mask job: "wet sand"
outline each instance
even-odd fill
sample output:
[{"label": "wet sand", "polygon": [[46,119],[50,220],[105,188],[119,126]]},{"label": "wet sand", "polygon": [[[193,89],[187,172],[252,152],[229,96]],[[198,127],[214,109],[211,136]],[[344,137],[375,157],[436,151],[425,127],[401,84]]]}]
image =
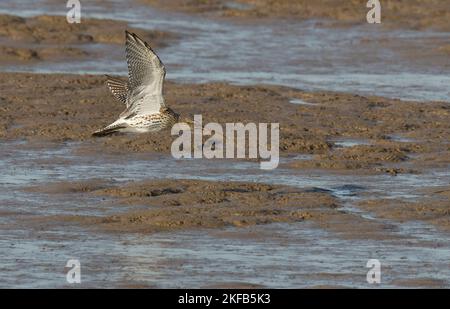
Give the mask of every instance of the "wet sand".
[{"label": "wet sand", "polygon": [[358,207],[372,213],[380,218],[395,220],[400,222],[411,221],[422,221],[438,227],[442,230],[448,232],[450,231],[450,206],[449,199],[450,187],[438,187],[436,188],[425,188],[423,191],[424,195],[423,198],[412,201],[407,201],[399,199],[381,199],[373,200],[371,199],[359,202]]},{"label": "wet sand", "polygon": [[[192,120],[193,114],[202,114],[204,122],[280,122],[280,150],[283,157],[295,156],[282,164],[283,168],[295,169],[299,171],[321,170],[338,175],[409,174],[421,174],[431,169],[447,166],[450,160],[448,141],[450,130],[450,109],[446,103],[407,102],[383,98],[334,93],[309,93],[284,87],[270,86],[237,86],[215,83],[199,85],[176,84],[169,82],[166,88],[168,105],[181,114],[183,119]],[[0,88],[2,94],[0,108],[3,114],[0,134],[4,140],[25,139],[36,146],[41,142],[77,142],[76,151],[79,155],[92,156],[108,153],[123,156],[131,152],[169,154],[173,138],[168,130],[156,134],[130,135],[119,135],[102,138],[94,138],[90,136],[94,130],[112,121],[124,107],[114,100],[104,84],[105,78],[100,76],[46,75],[19,73],[3,73]],[[180,221],[178,212],[186,202],[164,200],[169,196],[184,196],[173,193],[167,183],[150,183],[132,188],[102,192],[126,202],[139,202],[150,203],[145,195],[161,186],[170,193],[160,201],[153,197],[151,202],[161,206],[165,203],[174,203],[166,214],[157,209],[136,216],[144,218],[136,225],[123,225],[137,215],[131,214],[105,220],[105,226],[128,229],[151,230],[155,228],[154,224],[188,227],[195,228],[198,224],[224,226],[233,221],[240,222],[238,213],[237,218],[228,221],[218,215],[223,210],[222,216],[228,216],[231,210],[227,207],[206,207],[201,202],[199,208],[185,206],[188,212],[200,212],[202,220],[187,220],[182,224],[174,224]],[[424,220],[447,230],[449,222],[445,217],[449,210],[445,194],[440,200],[435,193],[425,194],[420,212],[414,204],[373,199],[357,205],[390,219]],[[270,193],[259,194],[270,189],[263,186],[248,193],[253,199],[248,205],[238,199],[233,202],[236,213],[250,211],[241,221],[256,224],[262,222],[284,222],[311,216],[310,214],[287,216],[282,212],[279,216],[263,215],[260,219],[251,209],[251,205],[261,198],[261,204],[277,208],[276,200],[269,199]],[[211,189],[217,206],[222,206],[226,184]],[[189,189],[198,190],[190,193],[198,200],[200,192],[207,192],[202,183],[199,190],[189,184]],[[315,195],[305,194],[304,200],[306,204],[316,199]],[[306,159],[294,159],[299,154],[313,155]],[[312,104],[291,103],[293,98]],[[63,185],[54,191],[65,190]],[[431,199],[433,205],[425,206]],[[402,211],[409,206],[410,212]],[[434,213],[431,220],[428,212]]]},{"label": "wet sand", "polygon": [[[289,163],[292,168],[318,168],[340,170],[363,170],[369,172],[399,173],[406,171],[442,166],[449,163],[448,139],[450,131],[450,110],[447,103],[434,102],[411,102],[375,97],[366,97],[349,94],[321,92],[310,93],[290,88],[274,86],[237,86],[221,83],[190,85],[168,82],[166,89],[168,105],[181,114],[182,120],[192,122],[194,114],[203,114],[203,123],[214,122],[224,124],[228,122],[280,123],[280,151],[283,155],[294,154],[314,154],[313,159]],[[54,74],[46,75],[14,73],[1,73],[2,81],[0,85],[2,117],[0,135],[6,139],[18,139],[60,141],[89,141],[85,147],[80,146],[80,151],[110,151],[116,153],[141,152],[158,152],[169,153],[173,138],[168,131],[160,133],[135,136],[121,135],[97,139],[90,137],[93,131],[115,120],[123,109],[122,104],[115,101],[105,85],[106,78],[101,76],[58,75]],[[312,104],[290,103],[294,99],[300,99]],[[346,146],[345,141],[353,141],[352,147]]]},{"label": "wet sand", "polygon": [[165,46],[177,36],[173,34],[160,31],[148,31],[129,27],[126,22],[103,19],[85,19],[79,24],[69,24],[64,16],[39,16],[26,18],[10,15],[0,15],[0,64],[5,65],[33,61],[43,61],[70,60],[97,56],[94,52],[85,49],[86,44],[123,44],[125,29],[136,33],[157,48]]},{"label": "wet sand", "polygon": [[[289,222],[302,221],[311,217],[313,212],[319,213],[318,208],[325,214],[327,208],[336,208],[335,199],[328,194],[324,193],[285,187],[251,183],[231,183],[185,180],[160,180],[128,184],[101,189],[94,189],[91,194],[107,197],[111,197],[117,200],[118,207],[122,205],[139,205],[145,208],[139,211],[127,212],[105,217],[61,217],[59,221],[64,222],[75,220],[80,223],[115,232],[133,232],[150,233],[183,229],[239,227],[280,222]],[[53,184],[58,187],[58,193],[64,193],[64,185]],[[53,222],[59,218],[52,217]],[[74,187],[80,186],[75,182]],[[36,192],[40,188],[33,188]],[[45,187],[40,189],[46,191]]]},{"label": "wet sand", "polygon": [[338,199],[329,192],[316,188],[301,188],[253,183],[185,180],[162,180],[135,182],[117,185],[113,183],[107,184],[102,181],[92,180],[85,182],[65,182],[27,188],[30,192],[38,192],[52,195],[71,194],[86,194],[110,199],[117,208],[117,214],[106,216],[55,216],[33,219],[34,224],[38,223],[41,227],[47,225],[51,226],[56,225],[79,224],[102,232],[137,233],[148,233],[171,232],[180,230],[237,228],[277,223],[287,223],[309,221],[318,227],[323,228],[346,238],[369,239],[388,239],[394,236],[385,234],[392,228],[390,225],[365,219],[355,214],[342,212]]},{"label": "wet sand", "polygon": [[[244,22],[252,19],[273,18],[284,19],[288,18],[304,20],[311,19],[328,19],[338,22],[334,25],[343,26],[350,26],[366,22],[366,15],[369,10],[366,6],[367,0],[327,0],[323,1],[307,0],[298,0],[294,1],[286,0],[239,0],[235,1],[223,0],[147,0],[139,0],[143,3],[147,3],[162,9],[180,11],[186,13],[202,14],[211,17],[218,17],[237,18]],[[416,0],[412,1],[400,0],[387,0],[381,2],[382,8],[382,25],[391,28],[401,28],[421,30],[426,29],[431,29],[443,31],[449,31],[450,6],[448,2],[437,0]]]},{"label": "wet sand", "polygon": [[[123,111],[123,105],[115,101],[105,84],[106,77],[98,75],[0,73],[0,137],[6,162],[0,226],[7,235],[2,245],[22,249],[20,242],[43,245],[42,251],[60,250],[70,242],[67,235],[90,243],[82,254],[94,253],[90,271],[95,278],[107,254],[98,253],[99,241],[106,248],[120,246],[123,251],[107,256],[117,268],[126,265],[145,278],[150,268],[139,269],[136,262],[155,243],[147,244],[146,234],[162,242],[155,247],[162,251],[179,238],[181,243],[193,243],[189,250],[203,252],[196,260],[189,260],[183,255],[184,244],[172,244],[174,257],[153,263],[150,272],[164,269],[170,277],[160,281],[119,278],[116,285],[126,287],[174,287],[173,274],[181,270],[180,282],[191,284],[182,265],[197,268],[214,273],[218,265],[203,259],[219,249],[232,250],[226,245],[237,243],[240,250],[250,244],[252,266],[257,256],[268,256],[269,260],[259,261],[270,277],[280,269],[287,276],[271,282],[253,281],[254,273],[245,276],[223,268],[208,282],[199,277],[196,287],[229,287],[292,286],[292,270],[304,250],[305,259],[343,251],[341,265],[325,259],[334,269],[326,271],[316,266],[302,277],[308,287],[353,286],[352,282],[364,282],[365,268],[361,274],[345,267],[353,267],[374,252],[384,251],[392,263],[429,257],[428,249],[445,248],[450,222],[449,187],[425,183],[412,197],[394,193],[390,196],[367,192],[359,180],[380,181],[380,190],[399,189],[393,184],[405,182],[411,177],[429,179],[437,171],[447,175],[450,161],[450,108],[447,102],[412,102],[380,97],[322,91],[311,92],[287,87],[260,84],[243,86],[221,83],[192,84],[169,81],[165,87],[167,104],[181,115],[182,121],[192,121],[194,114],[202,114],[204,122],[255,122],[280,123],[280,174],[269,174],[251,181],[254,166],[232,172],[250,175],[244,180],[219,180],[218,174],[228,170],[212,163],[206,172],[216,176],[215,180],[180,179],[181,174],[192,178],[204,176],[194,163],[184,162],[185,173],[175,174],[177,162],[169,156],[173,138],[168,130],[156,134],[116,135],[104,138],[92,138],[92,132],[112,122]],[[1,64],[62,60],[70,57],[100,59],[93,49],[85,48],[86,44],[122,46],[124,28],[135,31],[157,48],[167,46],[174,38],[181,39],[175,33],[130,29],[125,22],[89,19],[76,27],[67,24],[64,17],[41,16],[29,18],[0,15]],[[226,18],[250,23],[255,20],[324,18],[341,27],[365,22],[365,1],[344,1],[327,5],[313,1],[200,1],[165,1],[141,0],[161,8],[199,14],[211,18]],[[448,30],[448,7],[442,1],[383,1],[383,25],[394,28]],[[429,269],[418,274],[407,263],[405,273],[397,273],[388,265],[386,269],[389,286],[418,287],[442,287],[449,284],[444,278],[430,275]],[[334,190],[308,185],[284,185],[263,183],[272,177],[282,184],[288,177],[333,178]],[[276,262],[270,260],[270,250],[259,244],[267,242],[288,253],[288,257],[276,255]],[[159,179],[146,169],[151,164],[160,165],[162,178],[170,171],[176,179]],[[114,171],[117,167],[140,170],[138,181]],[[242,165],[246,160],[235,160],[224,163],[229,167]],[[21,231],[34,231],[37,236],[23,239]],[[445,46],[433,47],[432,57],[437,49],[441,55],[448,52]],[[104,162],[110,164],[100,173],[94,167]],[[435,263],[448,261],[444,249]],[[140,249],[129,256],[121,256],[135,246]],[[317,253],[302,247],[309,242],[309,249],[318,246]],[[416,54],[406,54],[406,59],[415,59]],[[410,246],[418,250],[408,256]],[[133,166],[138,159],[146,164]],[[20,160],[14,156],[26,153]],[[48,273],[47,267],[39,275]]]}]

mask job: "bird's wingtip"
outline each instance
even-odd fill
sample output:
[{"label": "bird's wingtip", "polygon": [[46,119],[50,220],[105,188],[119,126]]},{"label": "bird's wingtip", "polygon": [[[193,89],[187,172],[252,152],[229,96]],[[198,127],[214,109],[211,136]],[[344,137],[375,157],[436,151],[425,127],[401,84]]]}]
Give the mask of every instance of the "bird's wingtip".
[{"label": "bird's wingtip", "polygon": [[109,132],[105,132],[105,130],[99,130],[94,132],[90,135],[93,137],[104,137],[104,136],[108,135]]},{"label": "bird's wingtip", "polygon": [[125,34],[126,38],[133,37],[133,33],[132,33],[127,30],[125,30]]},{"label": "bird's wingtip", "polygon": [[138,41],[136,42],[142,41],[135,33],[131,32],[130,32],[127,30],[125,30],[126,35],[126,39],[129,40]]}]

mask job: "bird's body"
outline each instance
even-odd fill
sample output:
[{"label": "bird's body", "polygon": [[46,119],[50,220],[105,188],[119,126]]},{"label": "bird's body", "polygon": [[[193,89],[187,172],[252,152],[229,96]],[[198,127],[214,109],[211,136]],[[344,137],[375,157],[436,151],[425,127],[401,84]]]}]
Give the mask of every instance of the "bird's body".
[{"label": "bird's body", "polygon": [[178,121],[179,115],[166,106],[163,95],[163,86],[166,71],[164,65],[148,44],[143,41],[136,35],[126,32],[126,50],[129,76],[129,80],[126,82],[114,77],[108,76],[107,84],[116,99],[126,105],[125,111],[120,115],[118,120],[106,127],[93,133],[94,136],[105,136],[116,132],[129,133],[138,133],[155,132],[171,126]]},{"label": "bird's body", "polygon": [[94,136],[105,136],[116,132],[127,133],[139,133],[156,132],[169,127],[173,126],[178,120],[178,115],[169,108],[164,108],[166,109],[161,109],[161,111],[157,113],[148,114],[144,115],[138,115],[127,118],[120,118],[113,123],[102,129],[93,133]]}]

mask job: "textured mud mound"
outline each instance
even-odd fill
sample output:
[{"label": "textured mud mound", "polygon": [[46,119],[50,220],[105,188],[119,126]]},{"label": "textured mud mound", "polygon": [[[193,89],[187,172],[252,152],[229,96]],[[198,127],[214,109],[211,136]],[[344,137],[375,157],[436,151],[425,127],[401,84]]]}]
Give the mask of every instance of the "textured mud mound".
[{"label": "textured mud mound", "polygon": [[408,172],[416,172],[412,169],[398,168],[390,168],[385,165],[401,165],[400,163],[405,162],[409,160],[408,154],[413,153],[422,148],[415,144],[407,145],[394,144],[361,145],[345,148],[338,148],[329,153],[315,156],[312,160],[299,161],[293,162],[290,166],[294,168],[317,168],[324,169],[347,170],[351,171],[359,169],[375,171],[382,171],[394,174]]},{"label": "textured mud mound", "polygon": [[343,237],[356,238],[369,238],[386,237],[383,232],[389,227],[340,210],[338,201],[329,191],[312,188],[296,188],[285,186],[236,182],[218,182],[187,180],[154,180],[121,185],[113,184],[107,185],[103,182],[90,181],[69,183],[65,182],[29,188],[35,192],[45,192],[49,194],[69,193],[76,199],[79,193],[88,194],[106,199],[117,205],[117,213],[113,215],[101,216],[60,216],[42,217],[34,221],[40,224],[79,224],[108,232],[135,232],[148,233],[177,230],[205,228],[218,229],[231,226],[238,227],[285,222],[297,222],[307,220],[329,230],[338,233]]},{"label": "textured mud mound", "polygon": [[129,28],[127,23],[118,21],[102,19],[84,19],[82,23],[78,24],[69,24],[66,20],[65,16],[39,16],[27,18],[9,15],[0,15],[0,37],[3,41],[0,47],[0,62],[3,64],[27,61],[50,60],[73,58],[81,58],[91,55],[88,51],[84,50],[83,46],[87,44],[124,44],[124,29],[135,32],[155,47],[161,47],[167,44],[170,40],[175,38],[174,34],[158,31],[148,31],[139,29]]},{"label": "textured mud mound", "polygon": [[[322,92],[309,93],[284,87],[272,86],[236,86],[220,83],[196,85],[176,84],[168,82],[166,88],[168,105],[180,114],[183,121],[192,121],[195,114],[203,115],[203,122],[234,123],[280,123],[280,154],[315,154],[311,160],[290,161],[287,166],[297,168],[318,168],[338,170],[362,170],[368,172],[387,172],[392,174],[425,168],[445,166],[450,163],[450,150],[448,146],[450,131],[450,109],[447,103],[435,103],[407,102],[376,97],[365,97],[356,95]],[[9,139],[27,139],[31,141],[85,141],[78,146],[81,153],[99,153],[158,152],[169,153],[174,138],[168,130],[152,134],[130,135],[117,135],[104,138],[91,138],[92,132],[114,121],[125,107],[114,99],[105,85],[105,78],[101,76],[46,75],[3,73],[0,85],[0,110],[3,116],[0,122],[0,136]],[[364,139],[368,145],[340,146],[336,140]],[[294,97],[315,105],[303,105],[289,103]]]},{"label": "textured mud mound", "polygon": [[363,201],[358,204],[359,208],[364,209],[373,213],[379,218],[383,218],[398,221],[423,221],[433,225],[445,231],[450,231],[450,205],[449,201],[450,197],[450,187],[442,187],[438,188],[427,188],[422,191],[423,197],[414,201],[409,201],[398,199],[388,199],[384,200],[376,199]]},{"label": "textured mud mound", "polygon": [[[38,43],[65,44],[75,44],[88,42],[124,44],[124,30],[128,27],[127,23],[114,20],[101,19],[84,19],[82,23],[78,24],[69,24],[66,20],[65,16],[46,16],[46,15],[27,18],[9,15],[0,15],[0,36],[6,37],[14,40]],[[128,28],[130,31],[134,31],[144,39],[154,44],[163,43],[160,41],[169,35],[167,33],[158,31],[146,31],[138,29]]]}]

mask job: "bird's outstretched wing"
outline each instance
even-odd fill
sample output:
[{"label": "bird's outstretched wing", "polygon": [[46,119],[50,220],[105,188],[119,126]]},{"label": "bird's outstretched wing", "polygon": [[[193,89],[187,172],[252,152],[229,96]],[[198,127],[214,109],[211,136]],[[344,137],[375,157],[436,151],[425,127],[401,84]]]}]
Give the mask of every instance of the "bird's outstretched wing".
[{"label": "bird's outstretched wing", "polygon": [[129,90],[128,83],[118,78],[113,77],[106,74],[107,78],[107,84],[115,98],[119,101],[128,106],[127,102],[127,98]]},{"label": "bird's outstretched wing", "polygon": [[148,114],[160,112],[161,107],[165,107],[163,96],[163,85],[166,72],[164,65],[156,54],[147,43],[142,40],[135,34],[126,31],[126,53],[129,75],[128,87],[130,88],[129,106],[125,112],[124,115]]}]

